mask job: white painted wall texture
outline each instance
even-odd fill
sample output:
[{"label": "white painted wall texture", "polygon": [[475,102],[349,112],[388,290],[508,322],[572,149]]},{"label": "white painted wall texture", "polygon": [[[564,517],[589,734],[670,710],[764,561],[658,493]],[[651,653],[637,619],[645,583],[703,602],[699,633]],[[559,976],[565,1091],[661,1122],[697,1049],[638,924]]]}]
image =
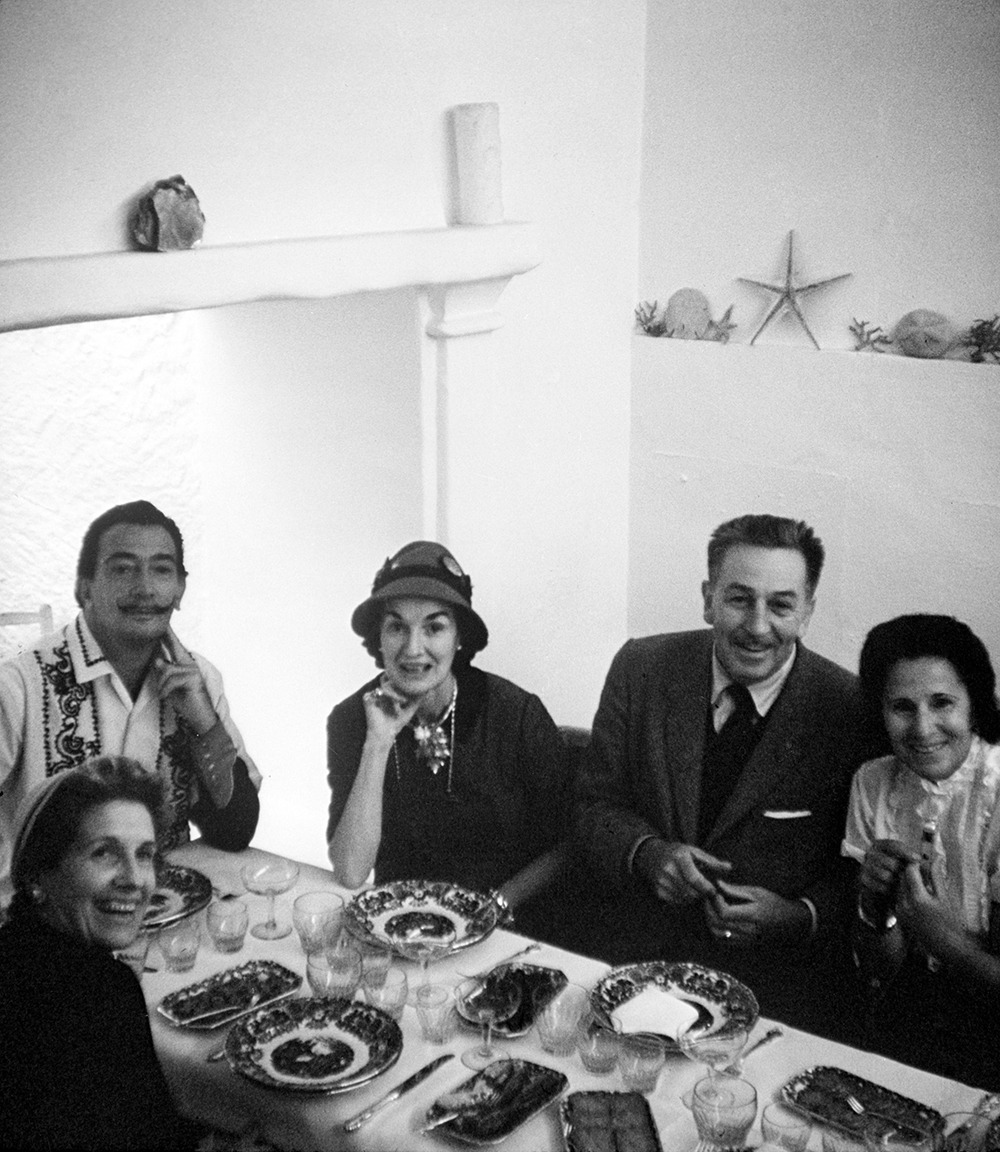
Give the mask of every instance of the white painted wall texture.
[{"label": "white painted wall texture", "polygon": [[[635,295],[645,5],[642,0],[551,0],[527,6],[517,0],[341,0],[177,0],[167,20],[144,21],[122,0],[82,0],[69,6],[17,0],[0,4],[1,259],[122,249],[128,203],[150,181],[180,171],[197,191],[207,216],[205,244],[443,225],[451,210],[446,138],[446,111],[456,104],[494,100],[500,107],[505,215],[538,224],[546,257],[541,267],[509,286],[500,303],[506,326],[491,337],[495,382],[456,399],[453,415],[465,465],[454,480],[449,542],[470,571],[493,638],[480,663],[540,693],[560,722],[587,723],[625,624],[630,313]],[[346,622],[385,555],[416,534],[418,480],[406,435],[415,422],[409,394],[386,415],[384,399],[365,407],[368,386],[404,387],[406,351],[378,349],[367,305],[356,312],[320,311],[320,324],[344,323],[362,342],[359,351],[319,338],[324,365],[295,347],[310,340],[294,312],[201,316],[199,333],[236,338],[260,324],[241,352],[225,342],[195,360],[190,383],[197,393],[198,521],[205,526],[205,561],[191,578],[205,579],[204,651],[224,672],[234,711],[266,776],[260,844],[322,860],[323,727],[328,707],[370,669]],[[123,435],[129,436],[135,412],[122,405]]]},{"label": "white painted wall texture", "polygon": [[863,5],[848,0],[677,2],[649,4],[639,299],[665,299],[680,286],[705,290],[717,316],[732,302],[739,327],[728,347],[634,337],[630,526],[629,633],[699,627],[707,536],[717,523],[748,511],[772,511],[812,522],[828,546],[829,560],[809,638],[819,650],[853,669],[867,628],[883,618],[909,611],[948,611],[970,622],[1000,661],[1000,619],[995,609],[995,575],[1000,549],[1000,368],[813,349],[796,321],[786,318],[746,346],[774,297],[735,283],[735,277],[783,278],[786,232],[796,229],[799,282],[845,272],[854,277],[804,300],[808,322],[824,348],[851,348],[847,326],[855,316],[889,329],[904,312],[921,306],[941,311],[963,326],[1000,312],[1000,70],[1000,7],[991,0],[885,0]]}]

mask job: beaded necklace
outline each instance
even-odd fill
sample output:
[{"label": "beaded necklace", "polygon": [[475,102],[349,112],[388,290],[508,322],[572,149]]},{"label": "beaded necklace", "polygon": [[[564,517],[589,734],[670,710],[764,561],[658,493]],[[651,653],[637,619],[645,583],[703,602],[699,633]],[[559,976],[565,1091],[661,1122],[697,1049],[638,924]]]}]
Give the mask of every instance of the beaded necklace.
[{"label": "beaded necklace", "polygon": [[[418,723],[411,725],[416,745],[415,755],[418,762],[426,764],[435,777],[443,766],[447,761],[446,795],[452,796],[452,777],[454,756],[455,725],[457,710],[457,696],[458,688],[456,679],[449,705],[440,718],[432,724]],[[398,752],[395,739],[393,745],[393,754],[397,783],[401,778]],[[445,734],[445,724],[449,722],[449,734]]]}]

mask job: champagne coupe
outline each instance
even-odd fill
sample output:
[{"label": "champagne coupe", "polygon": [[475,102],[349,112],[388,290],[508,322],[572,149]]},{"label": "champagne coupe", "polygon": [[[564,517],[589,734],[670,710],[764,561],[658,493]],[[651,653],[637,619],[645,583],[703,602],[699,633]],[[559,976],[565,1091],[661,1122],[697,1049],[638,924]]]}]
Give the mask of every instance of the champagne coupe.
[{"label": "champagne coupe", "polygon": [[247,890],[269,898],[268,919],[264,922],[256,924],[251,928],[251,934],[259,939],[272,940],[282,938],[292,932],[291,924],[279,925],[276,918],[276,897],[292,888],[298,879],[299,867],[294,861],[278,858],[262,862],[258,861],[245,865],[242,870],[242,878]]},{"label": "champagne coupe", "polygon": [[724,1028],[716,1032],[707,1032],[695,1026],[680,1033],[677,1039],[678,1045],[683,1053],[694,1062],[708,1066],[710,1079],[719,1079],[734,1062],[747,1043],[748,1031],[743,1028]]},{"label": "champagne coupe", "polygon": [[[453,926],[446,929],[440,926],[436,926],[433,933],[429,931],[415,932],[396,943],[396,947],[408,959],[418,962],[421,966],[422,974],[421,984],[426,987],[429,982],[428,969],[431,962],[440,959],[449,954],[456,940],[456,932]],[[410,1004],[416,1004],[416,987],[411,991]]]},{"label": "champagne coupe", "polygon": [[482,1043],[477,1047],[467,1050],[460,1058],[467,1067],[478,1070],[484,1068],[498,1058],[500,1054],[492,1043],[492,1029],[497,1024],[506,1022],[517,1012],[521,1002],[521,988],[519,982],[513,979],[487,977],[475,977],[464,980],[456,990],[456,998],[464,1016],[482,1027]]}]

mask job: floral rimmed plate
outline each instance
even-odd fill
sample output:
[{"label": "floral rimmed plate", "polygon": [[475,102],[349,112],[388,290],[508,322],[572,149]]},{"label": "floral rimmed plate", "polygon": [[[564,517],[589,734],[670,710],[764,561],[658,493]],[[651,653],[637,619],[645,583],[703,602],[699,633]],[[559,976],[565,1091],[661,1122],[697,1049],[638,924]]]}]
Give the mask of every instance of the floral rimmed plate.
[{"label": "floral rimmed plate", "polygon": [[143,922],[144,928],[154,930],[170,925],[206,907],[212,900],[212,885],[207,877],[194,869],[182,865],[164,864],[158,870],[157,883]]},{"label": "floral rimmed plate", "polygon": [[302,1093],[340,1093],[368,1083],[390,1068],[400,1057],[403,1041],[399,1025],[386,1013],[367,1003],[342,999],[310,998],[286,1000],[267,1009],[257,1009],[235,1025],[226,1039],[226,1054],[232,1069],[264,1086]]},{"label": "floral rimmed plate", "polygon": [[345,921],[351,931],[365,941],[399,952],[409,933],[416,931],[433,934],[436,927],[442,937],[454,928],[455,940],[451,950],[463,949],[484,939],[496,928],[498,909],[492,897],[448,882],[401,880],[370,889],[354,897],[345,910]]},{"label": "floral rimmed plate", "polygon": [[[591,1003],[596,1010],[605,1014],[625,1031],[661,1031],[670,1046],[676,1049],[676,1029],[696,1026],[706,1033],[728,1032],[743,1028],[751,1030],[760,1012],[755,996],[748,987],[727,973],[686,962],[649,961],[614,968],[600,980],[591,993]],[[636,1027],[634,1017],[641,1016],[645,1019],[665,1022],[659,1026]],[[667,994],[659,1013],[656,1003],[661,993]],[[676,1021],[676,1028],[669,1027],[666,1021]],[[641,997],[643,1011],[637,1013]]]},{"label": "floral rimmed plate", "polygon": [[[939,1131],[943,1126],[943,1115],[936,1110],[842,1069],[830,1066],[815,1066],[791,1078],[781,1089],[781,1098],[790,1106],[804,1113],[814,1120],[858,1137],[875,1124],[887,1133],[893,1130],[906,1130],[924,1135]],[[854,1096],[864,1107],[866,1113],[858,1115],[847,1104],[848,1095]]]},{"label": "floral rimmed plate", "polygon": [[[520,1059],[503,1059],[495,1061],[450,1092],[439,1097],[426,1113],[426,1124],[434,1126],[434,1131],[473,1145],[487,1145],[499,1143],[559,1097],[568,1085],[568,1078],[557,1070]],[[450,1114],[451,1118],[443,1122],[441,1118]]]},{"label": "floral rimmed plate", "polygon": [[258,1007],[265,1007],[293,994],[302,985],[302,977],[279,963],[268,960],[252,960],[233,968],[227,969],[197,983],[170,993],[161,1000],[157,1007],[158,1012],[176,1026],[200,1030],[209,1030],[231,1024],[242,1015]]}]

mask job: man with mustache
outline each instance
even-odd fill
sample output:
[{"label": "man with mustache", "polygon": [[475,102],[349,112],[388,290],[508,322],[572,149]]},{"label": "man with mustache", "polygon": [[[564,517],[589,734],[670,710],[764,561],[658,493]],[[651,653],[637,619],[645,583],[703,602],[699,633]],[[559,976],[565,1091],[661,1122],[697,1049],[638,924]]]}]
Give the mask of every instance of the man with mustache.
[{"label": "man with mustache", "polygon": [[602,958],[616,963],[654,958],[697,962],[735,974],[756,992],[763,1013],[814,1031],[837,1031],[848,964],[835,945],[845,909],[846,890],[838,857],[852,772],[861,760],[856,745],[861,715],[855,676],[802,646],[824,558],[822,543],[804,522],[759,513],[729,521],[716,528],[708,547],[708,579],[702,584],[703,616],[710,629],[631,639],[618,653],[607,677],[579,781],[575,834],[585,858],[611,888]]},{"label": "man with mustache", "polygon": [[81,610],[74,621],[0,667],[0,903],[8,899],[11,815],[26,792],[38,782],[99,755],[127,755],[164,779],[168,813],[164,849],[189,840],[189,821],[194,821],[207,843],[234,852],[248,846],[257,825],[261,779],[230,716],[220,675],[208,661],[185,648],[171,628],[172,613],[179,608],[186,584],[183,538],[175,522],[146,500],[112,507],[92,523],[85,534],[77,567],[76,598]]}]

